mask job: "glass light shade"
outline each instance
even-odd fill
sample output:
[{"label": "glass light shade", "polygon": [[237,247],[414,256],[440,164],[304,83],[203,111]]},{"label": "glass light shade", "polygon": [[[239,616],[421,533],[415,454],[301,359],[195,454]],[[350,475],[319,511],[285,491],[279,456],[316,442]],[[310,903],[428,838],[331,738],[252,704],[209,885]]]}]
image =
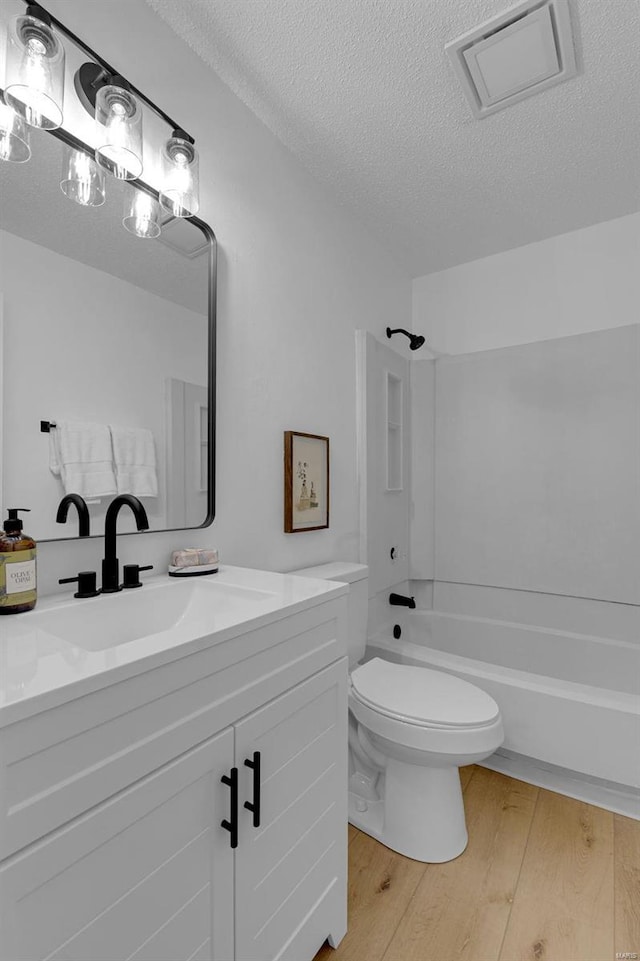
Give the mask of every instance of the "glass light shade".
[{"label": "glass light shade", "polygon": [[65,196],[82,206],[100,207],[105,201],[105,185],[104,171],[97,165],[92,157],[83,151],[64,145],[63,152],[60,187]]},{"label": "glass light shade", "polygon": [[175,217],[182,218],[195,215],[199,209],[199,157],[195,146],[187,140],[174,135],[165,144],[161,152],[162,175],[162,185],[160,193],[160,203]]},{"label": "glass light shade", "polygon": [[96,96],[95,113],[97,140],[95,158],[97,163],[118,179],[125,180],[134,180],[141,176],[143,170],[142,123],[142,111],[136,99],[125,87],[113,83],[100,88]]},{"label": "glass light shade", "polygon": [[123,225],[128,231],[138,237],[145,239],[155,239],[161,234],[160,219],[160,203],[152,196],[132,185],[127,188],[127,195],[125,199]]},{"label": "glass light shade", "polygon": [[12,108],[7,105],[0,98],[0,160],[9,162],[22,163],[28,161],[31,155],[29,127],[21,117],[16,114]]},{"label": "glass light shade", "polygon": [[44,129],[51,130],[61,126],[63,118],[64,74],[65,57],[64,48],[49,25],[30,13],[12,19],[8,26],[7,37],[5,86],[5,100],[27,124]]}]

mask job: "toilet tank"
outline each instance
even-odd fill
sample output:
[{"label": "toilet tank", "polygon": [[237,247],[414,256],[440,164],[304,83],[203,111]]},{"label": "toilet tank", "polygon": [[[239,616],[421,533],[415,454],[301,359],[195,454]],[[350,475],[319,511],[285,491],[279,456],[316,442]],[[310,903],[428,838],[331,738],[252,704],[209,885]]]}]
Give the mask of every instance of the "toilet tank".
[{"label": "toilet tank", "polygon": [[348,583],[350,588],[348,602],[348,655],[350,668],[354,668],[364,655],[367,637],[368,607],[368,569],[366,565],[348,562],[331,562],[313,567],[290,571],[294,575]]}]

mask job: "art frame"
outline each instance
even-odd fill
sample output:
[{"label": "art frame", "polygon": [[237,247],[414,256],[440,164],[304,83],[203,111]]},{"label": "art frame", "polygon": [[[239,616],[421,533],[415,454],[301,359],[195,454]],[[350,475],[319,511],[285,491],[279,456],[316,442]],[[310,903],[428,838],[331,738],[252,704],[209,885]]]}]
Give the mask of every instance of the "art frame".
[{"label": "art frame", "polygon": [[329,528],[330,475],[329,466],[329,437],[296,431],[284,431],[284,533],[295,533]]}]

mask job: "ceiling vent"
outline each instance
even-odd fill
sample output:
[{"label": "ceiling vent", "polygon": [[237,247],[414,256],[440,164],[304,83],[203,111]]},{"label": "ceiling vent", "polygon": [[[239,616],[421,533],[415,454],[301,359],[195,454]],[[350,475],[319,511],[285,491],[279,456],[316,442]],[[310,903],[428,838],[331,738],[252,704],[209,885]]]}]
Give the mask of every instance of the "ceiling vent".
[{"label": "ceiling vent", "polygon": [[572,37],[568,0],[544,0],[540,2],[527,0],[516,4],[503,13],[446,45],[446,49],[475,117],[482,118],[576,75],[577,69]]}]

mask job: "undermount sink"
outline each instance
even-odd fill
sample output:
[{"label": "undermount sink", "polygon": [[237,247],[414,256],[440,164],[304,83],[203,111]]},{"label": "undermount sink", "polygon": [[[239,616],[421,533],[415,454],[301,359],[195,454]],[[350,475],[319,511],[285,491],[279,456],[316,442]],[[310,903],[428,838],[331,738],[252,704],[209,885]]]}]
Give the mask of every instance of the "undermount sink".
[{"label": "undermount sink", "polygon": [[87,651],[101,651],[144,638],[170,632],[175,635],[177,641],[212,633],[240,620],[245,620],[273,609],[276,595],[272,592],[211,581],[185,580],[170,583],[164,582],[147,584],[141,589],[124,591],[79,603],[69,603],[61,607],[31,614],[29,625]]}]

